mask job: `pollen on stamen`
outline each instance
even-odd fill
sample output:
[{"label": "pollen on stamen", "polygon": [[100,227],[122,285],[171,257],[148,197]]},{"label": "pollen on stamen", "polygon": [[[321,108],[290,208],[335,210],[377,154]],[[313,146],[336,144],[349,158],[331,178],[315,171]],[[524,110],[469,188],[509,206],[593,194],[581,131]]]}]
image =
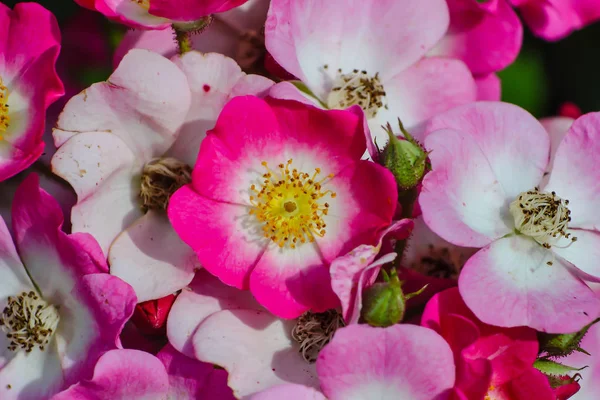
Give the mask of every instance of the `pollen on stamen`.
[{"label": "pollen on stamen", "polygon": [[354,105],[359,105],[365,112],[368,118],[374,118],[382,107],[387,109],[386,94],[378,73],[371,77],[365,70],[360,71],[355,69],[348,73],[343,73],[340,68],[334,81],[333,86],[327,99],[327,104],[330,109],[344,109]]},{"label": "pollen on stamen", "polygon": [[1,76],[0,79],[0,140],[3,140],[3,135],[1,134],[8,130],[10,119],[8,113],[9,113],[8,98],[8,87],[4,86]]},{"label": "pollen on stamen", "polygon": [[323,219],[330,207],[329,203],[323,204],[326,197],[334,198],[336,194],[328,190],[323,190],[323,184],[334,175],[328,174],[320,180],[321,168],[315,168],[314,173],[309,174],[291,167],[294,160],[290,159],[285,163],[280,163],[275,170],[271,169],[266,161],[262,161],[261,165],[268,171],[261,176],[265,178],[260,185],[251,184],[249,199],[253,207],[249,211],[249,215],[254,215],[262,225],[263,236],[275,243],[281,248],[289,248],[293,249],[305,243],[313,243],[316,237],[322,237],[326,235],[326,225]]}]

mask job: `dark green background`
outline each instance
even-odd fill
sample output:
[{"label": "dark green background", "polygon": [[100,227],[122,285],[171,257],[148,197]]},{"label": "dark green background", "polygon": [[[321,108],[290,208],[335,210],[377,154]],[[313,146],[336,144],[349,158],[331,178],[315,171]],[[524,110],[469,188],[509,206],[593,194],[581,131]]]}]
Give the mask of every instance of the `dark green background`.
[{"label": "dark green background", "polygon": [[[535,38],[526,30],[522,51],[517,61],[510,67],[500,73],[503,89],[503,100],[520,105],[539,117],[554,115],[563,102],[569,101],[579,105],[584,112],[600,111],[600,23],[596,23],[558,42],[551,43]],[[76,15],[79,7],[73,0],[37,0],[54,13],[61,24]],[[122,28],[106,22],[106,32],[113,46],[122,32]],[[86,81],[103,79],[111,72],[107,70],[96,70],[88,76],[82,76]],[[12,7],[17,1],[4,2]]]}]

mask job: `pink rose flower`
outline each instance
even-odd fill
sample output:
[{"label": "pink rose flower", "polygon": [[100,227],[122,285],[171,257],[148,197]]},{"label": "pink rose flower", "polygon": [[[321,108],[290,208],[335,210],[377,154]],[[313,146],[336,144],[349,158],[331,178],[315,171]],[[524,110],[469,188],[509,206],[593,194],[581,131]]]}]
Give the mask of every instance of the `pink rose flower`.
[{"label": "pink rose flower", "polygon": [[422,317],[422,325],[438,332],[448,343],[452,349],[457,370],[457,377],[455,391],[458,399],[481,399],[485,398],[520,400],[540,399],[555,400],[553,392],[546,377],[533,366],[538,354],[538,345],[536,333],[533,329],[525,327],[509,328],[501,328],[482,323],[467,307],[461,297],[457,288],[451,288],[437,294],[428,302]]},{"label": "pink rose flower", "polygon": [[75,0],[79,5],[97,11],[109,18],[133,28],[154,29],[164,29],[174,22],[193,22],[211,14],[223,12],[245,3],[248,0]]},{"label": "pink rose flower", "polygon": [[164,297],[186,286],[200,266],[193,251],[179,239],[168,220],[165,210],[171,194],[189,180],[202,141],[208,129],[212,128],[224,104],[231,98],[241,94],[262,94],[274,83],[264,77],[244,74],[233,60],[218,54],[203,54],[193,51],[170,61],[160,55],[144,50],[134,49],[127,54],[107,82],[97,83],[69,101],[54,131],[55,142],[59,148],[52,161],[53,171],[71,184],[79,197],[72,211],[73,232],[90,232],[96,237],[109,261],[111,272],[133,286],[140,302]]},{"label": "pink rose flower", "polygon": [[396,183],[391,173],[379,165],[360,159],[366,148],[363,120],[355,111],[326,111],[295,102],[246,96],[233,99],[223,109],[214,128],[203,141],[192,176],[192,183],[181,188],[172,196],[168,211],[170,221],[182,240],[194,249],[203,267],[229,285],[250,290],[260,304],[281,318],[294,318],[307,311],[322,312],[338,306],[339,302],[330,286],[329,265],[335,258],[360,244],[376,242],[380,232],[389,226],[396,207],[397,198]]},{"label": "pink rose flower", "polygon": [[339,330],[334,338],[321,352],[316,365],[323,394],[311,388],[296,384],[290,384],[272,387],[251,397],[251,400],[276,400],[284,398],[291,400],[357,400],[384,399],[441,400],[448,399],[455,380],[455,368],[450,347],[438,334],[429,329],[412,325],[396,325],[386,328],[376,328],[365,325],[352,325]]},{"label": "pink rose flower", "polygon": [[55,70],[55,65],[60,49],[60,32],[54,16],[47,10],[36,3],[19,3],[12,10],[0,3],[0,25],[2,29],[0,49],[0,182],[27,168],[40,157],[44,148],[43,137],[46,109],[64,93],[63,86]]},{"label": "pink rose flower", "polygon": [[277,63],[304,83],[315,97],[305,95],[288,82],[275,85],[273,96],[309,101],[331,109],[344,109],[357,104],[364,110],[370,128],[381,148],[389,137],[381,127],[389,123],[395,126],[398,117],[409,130],[433,116],[456,106],[474,101],[477,94],[477,88],[470,71],[462,61],[448,58],[424,57],[446,33],[450,19],[446,0],[310,0],[304,1],[272,0],[265,27],[266,47]]},{"label": "pink rose flower", "polygon": [[600,139],[600,114],[588,114],[575,122],[558,146],[548,175],[551,139],[543,126],[528,113],[513,105],[489,102],[464,106],[434,118],[428,127],[424,146],[429,150],[433,170],[425,177],[419,201],[425,223],[436,233],[449,242],[459,246],[483,248],[467,261],[459,278],[459,290],[466,304],[482,322],[505,327],[528,326],[544,332],[565,333],[576,331],[593,320],[600,310],[600,300],[581,279],[600,279],[600,270],[595,260],[600,248],[599,221],[595,211],[598,193],[598,159]]},{"label": "pink rose flower", "polygon": [[[0,327],[4,333],[0,337],[2,352],[0,359],[0,399],[36,399],[47,398],[82,379],[88,377],[101,354],[117,347],[119,335],[127,319],[132,315],[137,300],[131,287],[119,279],[108,274],[108,268],[96,241],[90,235],[79,233],[68,235],[61,230],[63,219],[59,204],[39,187],[37,175],[31,175],[21,185],[15,195],[12,218],[14,242],[4,222],[0,218],[0,234],[1,304]],[[23,324],[29,325],[30,329],[23,329]]]}]

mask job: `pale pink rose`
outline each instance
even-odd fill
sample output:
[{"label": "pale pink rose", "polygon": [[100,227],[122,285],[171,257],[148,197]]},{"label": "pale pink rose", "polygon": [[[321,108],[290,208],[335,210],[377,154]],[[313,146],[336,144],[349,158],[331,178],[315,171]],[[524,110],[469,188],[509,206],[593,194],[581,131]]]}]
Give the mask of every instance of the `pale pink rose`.
[{"label": "pale pink rose", "polygon": [[595,262],[600,248],[599,221],[596,204],[600,169],[595,166],[599,161],[600,114],[589,114],[577,120],[559,144],[548,177],[551,139],[542,125],[524,110],[510,104],[489,102],[463,106],[434,118],[428,126],[425,147],[431,151],[432,172],[426,175],[419,201],[425,222],[431,230],[449,242],[459,246],[483,248],[467,261],[459,278],[459,290],[466,304],[482,322],[507,327],[525,325],[544,332],[563,333],[576,331],[595,318],[600,309],[600,301],[582,279],[600,279],[600,270]]}]

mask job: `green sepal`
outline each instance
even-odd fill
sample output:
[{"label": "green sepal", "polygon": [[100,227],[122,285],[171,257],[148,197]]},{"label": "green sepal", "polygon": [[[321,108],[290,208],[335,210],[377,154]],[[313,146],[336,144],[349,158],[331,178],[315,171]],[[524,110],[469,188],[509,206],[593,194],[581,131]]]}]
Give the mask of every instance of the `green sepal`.
[{"label": "green sepal", "polygon": [[588,352],[580,347],[581,341],[593,325],[600,321],[600,317],[585,326],[578,332],[566,334],[556,334],[538,333],[538,338],[540,345],[540,354],[542,354],[546,357],[562,357],[567,356],[575,352],[580,352],[589,355]]}]

